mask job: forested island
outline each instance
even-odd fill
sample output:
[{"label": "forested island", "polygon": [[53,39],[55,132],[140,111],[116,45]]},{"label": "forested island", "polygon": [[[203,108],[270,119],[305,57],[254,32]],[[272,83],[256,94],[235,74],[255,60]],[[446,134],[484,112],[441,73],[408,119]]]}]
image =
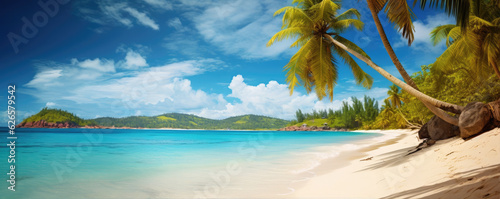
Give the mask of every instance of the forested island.
[{"label": "forested island", "polygon": [[220,120],[209,119],[193,115],[177,113],[169,113],[156,116],[132,116],[121,118],[104,117],[93,119],[83,119],[67,111],[56,109],[43,108],[40,112],[23,120],[17,127],[26,128],[78,128],[82,127],[87,128],[165,128],[188,129],[276,129],[285,127],[290,121],[270,117],[254,115],[247,115],[231,117]]}]

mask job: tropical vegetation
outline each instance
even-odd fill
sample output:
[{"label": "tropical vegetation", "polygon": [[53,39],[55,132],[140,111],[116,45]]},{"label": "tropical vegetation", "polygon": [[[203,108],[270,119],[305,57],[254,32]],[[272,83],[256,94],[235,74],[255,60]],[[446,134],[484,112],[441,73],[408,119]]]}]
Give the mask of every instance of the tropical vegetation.
[{"label": "tropical vegetation", "polygon": [[348,101],[343,101],[340,109],[334,111],[333,109],[323,110],[313,110],[312,113],[303,113],[300,109],[296,111],[296,120],[291,121],[290,125],[295,125],[299,126],[305,123],[309,126],[316,126],[321,127],[325,122],[330,127],[341,129],[356,129],[373,123],[379,114],[379,106],[377,101],[373,98],[365,96],[362,101],[355,97],[351,97],[352,104],[347,102]]},{"label": "tropical vegetation", "polygon": [[95,125],[94,121],[88,120],[83,119],[73,114],[63,110],[59,109],[55,109],[43,108],[41,111],[36,114],[29,117],[23,120],[23,122],[34,122],[43,120],[47,122],[53,123],[57,123],[72,122],[80,126],[91,125]]},{"label": "tropical vegetation", "polygon": [[96,125],[108,127],[120,127],[143,128],[173,128],[196,129],[276,129],[285,127],[290,121],[270,117],[254,115],[247,115],[231,117],[221,120],[209,119],[193,115],[176,113],[171,113],[155,116],[133,116],[121,118],[104,117],[86,120],[64,110],[56,109],[43,108],[40,112],[23,120],[23,122],[33,122],[43,120],[47,122],[57,123],[72,122],[81,126],[89,125],[90,126]]},{"label": "tropical vegetation", "polygon": [[[421,71],[415,73],[411,76],[422,91],[431,95],[439,99],[460,105],[465,105],[472,101],[477,101],[485,103],[500,99],[500,82],[496,76],[492,73],[486,78],[478,80],[475,76],[470,74],[467,70],[462,69],[467,63],[462,64],[454,66],[452,70],[444,72],[433,64],[421,66]],[[393,129],[400,128],[417,127],[426,123],[434,114],[426,108],[424,104],[419,101],[413,96],[404,91],[400,92],[397,98],[401,99],[401,107],[397,109],[391,101],[392,87],[388,93],[388,97],[382,106],[380,113],[373,124],[361,128],[368,129]]]},{"label": "tropical vegetation", "polygon": [[[290,38],[298,38],[291,47],[301,47],[284,68],[288,71],[287,76],[291,92],[296,84],[300,83],[296,75],[299,75],[301,82],[309,93],[315,85],[319,99],[327,92],[332,100],[333,90],[330,85],[336,85],[336,72],[333,73],[333,77],[329,77],[330,73],[323,71],[336,70],[333,59],[326,59],[334,56],[328,54],[339,48],[348,52],[369,65],[383,76],[423,103],[429,110],[448,123],[459,126],[459,118],[446,113],[445,111],[455,114],[461,114],[464,109],[463,106],[442,101],[422,93],[406,72],[397,58],[389,43],[381,26],[377,15],[384,7],[389,20],[399,28],[410,45],[413,39],[413,26],[412,22],[413,14],[406,1],[392,0],[367,0],[370,9],[378,30],[388,53],[407,84],[393,76],[377,65],[361,50],[354,44],[340,40],[336,36],[351,25],[360,30],[363,24],[346,24],[340,29],[334,23],[343,20],[346,15],[342,14],[338,15],[339,5],[330,0],[294,0],[291,6],[278,10],[275,15],[283,13],[283,25],[281,30],[269,41],[268,46],[279,40]],[[468,23],[476,18],[469,16],[470,2],[466,0],[462,1],[430,0],[429,7],[441,7],[449,14],[456,15],[457,25],[460,25],[462,36],[467,33],[467,27],[478,23]],[[355,15],[359,20],[359,12],[353,9],[349,9],[351,17]],[[486,27],[497,30],[496,23],[492,21],[491,25]],[[496,45],[488,45],[492,52],[496,52]],[[427,3],[427,0],[420,0],[423,9]],[[498,62],[495,53],[490,53],[493,57],[493,62]],[[478,50],[479,53],[483,53],[489,50]],[[498,41],[496,37],[490,36],[494,41]],[[481,118],[478,120],[489,120],[489,118]],[[476,4],[481,4],[476,1],[470,0]],[[477,52],[474,56],[480,57]],[[496,7],[491,10],[498,11]],[[357,77],[357,83],[361,83]],[[325,47],[325,43],[330,45]]]},{"label": "tropical vegetation", "polygon": [[270,117],[253,115],[247,115],[232,117],[221,120],[210,119],[188,114],[174,113],[169,113],[161,115],[149,117],[147,116],[133,116],[122,118],[116,118],[106,117],[94,119],[97,124],[104,126],[126,127],[145,128],[172,128],[195,129],[276,129],[285,127],[290,121]]},{"label": "tropical vegetation", "polygon": [[435,28],[431,33],[431,39],[435,45],[443,41],[446,43],[447,49],[437,60],[435,64],[442,70],[452,70],[451,66],[466,62],[468,67],[463,67],[478,78],[487,78],[493,71],[500,79],[500,73],[498,63],[500,60],[500,9],[494,3],[494,1],[478,0],[474,0],[470,10],[470,21],[468,22],[467,31],[463,31],[460,27],[454,24],[441,25]]}]

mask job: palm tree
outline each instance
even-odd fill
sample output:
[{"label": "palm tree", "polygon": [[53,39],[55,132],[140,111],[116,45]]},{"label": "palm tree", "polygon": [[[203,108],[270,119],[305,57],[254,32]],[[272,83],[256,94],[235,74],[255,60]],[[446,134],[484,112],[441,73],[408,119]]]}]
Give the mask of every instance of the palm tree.
[{"label": "palm tree", "polygon": [[401,93],[399,89],[400,88],[395,85],[391,85],[390,88],[390,90],[386,93],[390,96],[387,99],[392,103],[392,107],[399,108],[401,107],[401,96],[400,98]]},{"label": "palm tree", "polygon": [[[414,15],[409,6],[405,0],[367,0],[367,3],[384,46],[394,64],[406,83],[417,90],[419,90],[417,86],[401,64],[396,55],[388,40],[379,18],[378,19],[378,14],[385,6],[385,11],[389,20],[401,31],[403,36],[408,39],[408,44],[411,45],[414,37],[412,19]],[[443,0],[439,3],[440,0],[431,0],[430,5],[432,7],[438,7],[438,5],[445,9],[447,13],[457,15],[457,24],[462,24],[462,27],[466,27],[466,23],[468,15],[464,15],[462,10],[468,10],[469,2],[455,2]],[[458,120],[450,117],[442,110],[445,110],[459,115],[464,108],[462,106],[454,105],[446,107],[444,106],[437,108],[429,104],[424,102],[424,105],[435,114],[446,121],[453,124],[458,123]],[[426,4],[427,0],[421,0],[421,7],[424,8]],[[414,5],[416,4],[417,0],[415,0]]]},{"label": "palm tree", "polygon": [[477,76],[481,77],[480,72],[489,76],[488,69],[490,66],[500,79],[500,72],[497,64],[500,59],[500,8],[494,5],[494,1],[487,2],[483,0],[475,0],[470,12],[469,31],[462,31],[460,27],[453,24],[443,25],[436,27],[431,33],[431,39],[435,45],[444,40],[446,41],[447,49],[437,60],[435,65],[442,68],[467,62],[471,69],[470,71],[477,73]]},{"label": "palm tree", "polygon": [[[367,3],[370,10],[376,26],[385,48],[402,77],[408,84],[418,90],[418,88],[401,64],[398,59],[388,40],[379,18],[378,14],[383,8],[389,20],[402,32],[403,37],[408,39],[408,43],[410,46],[414,39],[413,30],[414,32],[412,20],[415,16],[408,5],[406,0],[367,0]],[[439,7],[445,10],[448,14],[452,14],[456,16],[457,24],[460,24],[462,28],[466,29],[468,20],[469,0],[458,0],[454,1],[448,0],[430,0],[429,7]],[[420,5],[423,10],[427,4],[427,0],[420,0]],[[459,110],[450,110],[452,112],[459,113]],[[418,0],[414,0],[413,5],[415,5]],[[459,109],[460,107],[455,108]]]},{"label": "palm tree", "polygon": [[415,18],[413,13],[407,4],[405,0],[390,0],[388,3],[388,0],[367,0],[367,3],[382,41],[391,59],[399,72],[407,84],[418,90],[417,86],[406,71],[398,59],[386,35],[382,25],[378,16],[378,14],[385,6],[385,11],[389,20],[396,25],[401,32],[404,37],[408,39],[408,44],[410,45],[414,39],[413,30],[412,18]]},{"label": "palm tree", "polygon": [[379,121],[383,128],[384,130],[386,126],[388,126],[391,120],[391,116],[392,118],[394,115],[393,104],[392,106],[391,100],[385,98],[384,103],[381,108],[382,108],[380,114],[383,117],[379,117],[381,118]]},{"label": "palm tree", "polygon": [[292,56],[288,64],[284,67],[287,72],[287,80],[291,94],[295,86],[302,84],[309,93],[314,86],[318,98],[321,99],[328,95],[333,101],[333,90],[338,77],[337,65],[336,61],[339,57],[350,67],[353,73],[357,84],[365,87],[370,88],[373,82],[373,78],[363,71],[346,50],[340,48],[324,39],[323,34],[333,35],[335,39],[369,59],[368,56],[360,47],[338,34],[343,32],[352,26],[358,30],[362,30],[364,24],[359,19],[360,15],[358,11],[354,9],[350,9],[335,17],[340,6],[331,1],[296,0],[293,2],[298,4],[298,7],[291,6],[282,8],[275,12],[274,16],[284,13],[282,30],[275,34],[270,40],[266,46],[271,46],[274,42],[289,38],[297,37],[297,40],[293,43],[291,47],[300,47],[296,54]]},{"label": "palm tree", "polygon": [[[333,100],[333,88],[336,83],[337,77],[337,67],[334,63],[335,60],[332,54],[334,52],[341,57],[351,68],[353,72],[357,83],[369,88],[373,81],[371,77],[364,72],[346,52],[350,53],[367,64],[378,72],[383,76],[401,88],[421,101],[435,107],[442,107],[445,109],[457,108],[457,105],[444,102],[433,98],[424,94],[393,76],[377,65],[356,45],[339,35],[351,25],[360,30],[364,24],[359,20],[359,12],[354,9],[350,9],[343,13],[337,16],[337,11],[341,7],[330,0],[294,0],[292,4],[298,4],[294,6],[285,7],[277,11],[274,16],[283,13],[283,23],[282,30],[275,34],[268,43],[268,46],[272,45],[274,42],[289,38],[298,38],[290,47],[301,47],[285,67],[287,71],[287,82],[292,93],[295,86],[300,83],[299,78],[309,93],[315,85],[317,94],[320,99],[326,95],[327,90],[331,100]],[[458,119],[449,115],[444,112],[440,113],[436,111],[438,116],[451,124],[458,125]],[[351,19],[355,15],[358,19]]]}]

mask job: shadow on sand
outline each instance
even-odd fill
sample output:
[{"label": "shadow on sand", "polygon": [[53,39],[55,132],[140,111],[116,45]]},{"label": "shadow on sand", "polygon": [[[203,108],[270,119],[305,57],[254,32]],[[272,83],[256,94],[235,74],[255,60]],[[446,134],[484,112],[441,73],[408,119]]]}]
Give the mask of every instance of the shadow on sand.
[{"label": "shadow on sand", "polygon": [[[487,167],[471,170],[464,172],[456,173],[454,178],[447,181],[431,185],[419,187],[417,188],[397,193],[383,197],[383,199],[396,198],[469,198],[500,198],[500,164]],[[429,192],[435,192],[435,193],[428,195]]]}]

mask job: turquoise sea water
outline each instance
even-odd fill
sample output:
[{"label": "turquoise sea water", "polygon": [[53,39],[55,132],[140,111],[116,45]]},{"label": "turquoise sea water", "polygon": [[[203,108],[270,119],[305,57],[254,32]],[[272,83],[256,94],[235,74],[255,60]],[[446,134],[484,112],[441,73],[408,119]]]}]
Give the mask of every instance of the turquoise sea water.
[{"label": "turquoise sea water", "polygon": [[341,146],[359,140],[377,137],[379,134],[343,132],[288,132],[266,131],[216,131],[194,130],[146,130],[124,129],[17,129],[16,152],[16,192],[8,191],[9,165],[7,161],[9,153],[6,127],[1,129],[0,167],[3,174],[0,192],[0,198],[123,198],[177,198],[236,197],[243,198],[285,196],[293,190],[293,184],[314,175],[310,170],[321,163],[323,159],[334,157],[342,150]]}]

